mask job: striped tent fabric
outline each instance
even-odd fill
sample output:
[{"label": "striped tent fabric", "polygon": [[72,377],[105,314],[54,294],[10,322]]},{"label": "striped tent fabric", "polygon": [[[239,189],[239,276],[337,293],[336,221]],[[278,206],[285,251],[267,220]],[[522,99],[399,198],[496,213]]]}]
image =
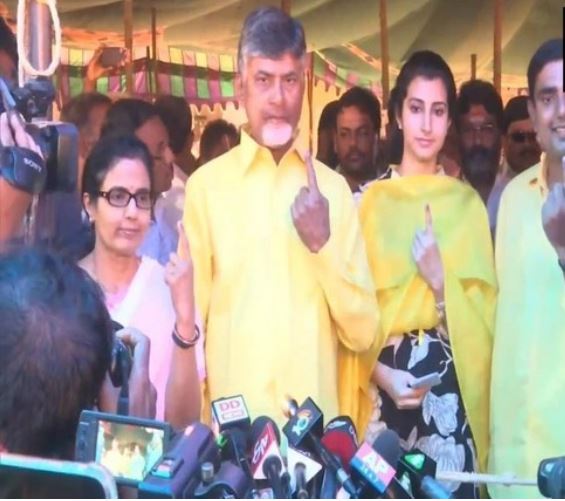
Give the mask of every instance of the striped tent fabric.
[{"label": "striped tent fabric", "polygon": [[[218,55],[172,48],[158,50],[158,60],[154,61],[148,57],[147,49],[140,47],[134,49],[133,59],[134,77],[134,95],[147,99],[160,94],[169,94],[182,97],[199,108],[204,105],[212,106],[218,104],[224,107],[231,102],[237,107],[238,103],[235,92],[236,58],[231,55]],[[87,65],[95,51],[71,48],[62,48],[61,63],[56,76],[56,81],[60,102],[64,104],[72,97],[83,92]],[[360,79],[357,75],[337,66],[317,52],[309,54],[307,67],[313,69],[315,83],[321,82],[328,88],[333,87],[338,92],[356,85],[370,88],[377,96],[381,96],[380,86],[374,82]],[[118,94],[126,92],[126,83],[125,72],[121,70],[97,80],[96,87],[99,92],[106,94]]]}]

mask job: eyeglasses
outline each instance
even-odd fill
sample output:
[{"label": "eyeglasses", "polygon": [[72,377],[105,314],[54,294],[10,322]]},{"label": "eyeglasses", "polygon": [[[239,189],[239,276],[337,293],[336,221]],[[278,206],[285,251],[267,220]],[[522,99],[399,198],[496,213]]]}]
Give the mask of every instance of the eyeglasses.
[{"label": "eyeglasses", "polygon": [[149,190],[140,190],[133,194],[124,188],[116,187],[106,191],[99,191],[98,195],[106,199],[109,204],[114,207],[123,208],[127,207],[132,199],[134,199],[137,209],[150,210],[153,205],[154,198],[152,194]]},{"label": "eyeglasses", "polygon": [[534,132],[526,132],[516,131],[518,132],[511,133],[510,136],[513,142],[522,144],[526,142],[527,141],[531,143],[535,143],[537,139],[536,137],[536,133]]}]

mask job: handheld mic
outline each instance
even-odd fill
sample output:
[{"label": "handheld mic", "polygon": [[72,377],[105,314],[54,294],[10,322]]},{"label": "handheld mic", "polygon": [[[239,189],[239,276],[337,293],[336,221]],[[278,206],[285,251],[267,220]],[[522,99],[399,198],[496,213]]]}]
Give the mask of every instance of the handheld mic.
[{"label": "handheld mic", "polygon": [[267,479],[273,491],[275,498],[286,498],[288,497],[283,486],[281,476],[285,471],[279,447],[280,437],[279,431],[276,425],[272,419],[265,416],[261,416],[254,421],[251,427],[251,440],[253,444],[253,449],[251,463],[253,478],[258,480]]},{"label": "handheld mic", "polygon": [[542,460],[539,465],[537,477],[538,488],[541,494],[547,498],[558,499],[565,498],[565,457],[561,457],[559,458],[553,458]]},{"label": "handheld mic", "polygon": [[360,486],[359,493],[360,497],[367,497],[371,498],[377,496],[382,497],[389,486],[393,481],[396,471],[395,467],[401,454],[398,435],[393,430],[384,430],[377,438],[372,446],[365,442],[360,447],[351,460],[351,467],[355,474],[360,480]]},{"label": "handheld mic", "polygon": [[251,422],[245,402],[242,395],[223,398],[212,401],[213,428],[218,436],[218,443],[221,448],[222,459],[225,461],[230,461],[241,468],[248,475],[249,479],[253,478],[249,464],[246,455],[249,443],[249,431]]},{"label": "handheld mic", "polygon": [[415,449],[402,455],[400,459],[398,468],[401,475],[409,479],[412,492],[415,497],[419,497],[435,499],[451,499],[451,495],[435,478],[437,466],[434,460],[418,449]]},{"label": "handheld mic", "polygon": [[327,469],[336,476],[338,482],[352,498],[357,498],[357,490],[349,475],[344,469],[339,460],[332,454],[327,449],[321,442],[320,437],[323,424],[323,415],[321,411],[311,398],[307,398],[298,409],[295,401],[288,401],[288,407],[286,411],[290,416],[288,423],[283,427],[283,431],[287,437],[289,444],[295,447],[303,447],[307,449],[312,449]]},{"label": "handheld mic", "polygon": [[328,422],[324,430],[324,433],[321,439],[322,444],[335,456],[340,460],[345,470],[350,474],[350,462],[359,447],[355,426],[352,420],[347,416],[339,416]]},{"label": "handheld mic", "polygon": [[310,453],[290,446],[287,451],[287,463],[288,469],[291,475],[291,492],[295,493],[297,499],[304,499],[310,497],[308,490],[307,485],[322,469],[322,465],[315,460]]}]

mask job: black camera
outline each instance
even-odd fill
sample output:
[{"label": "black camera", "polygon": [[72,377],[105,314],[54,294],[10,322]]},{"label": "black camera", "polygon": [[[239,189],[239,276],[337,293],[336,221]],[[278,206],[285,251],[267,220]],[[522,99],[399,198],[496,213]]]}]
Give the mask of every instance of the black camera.
[{"label": "black camera", "polygon": [[[0,84],[0,88],[2,95],[2,111],[10,112],[14,110],[21,114],[26,122],[25,129],[31,135],[42,151],[45,163],[46,175],[42,180],[41,187],[37,182],[32,186],[17,186],[32,192],[73,192],[77,190],[78,167],[78,131],[73,124],[44,120],[48,115],[50,107],[55,97],[55,91],[52,81],[44,77],[39,77],[29,81],[22,87],[10,88],[4,79]],[[19,155],[3,155],[3,163],[9,162],[16,163],[19,159]],[[10,170],[19,171],[24,170],[26,166],[12,165]],[[23,148],[12,148],[21,150]]]},{"label": "black camera", "polygon": [[137,486],[146,477],[168,449],[172,434],[172,430],[169,424],[164,422],[90,411],[82,411],[75,441],[75,460],[82,462],[94,462],[107,468],[114,477],[119,485]]},{"label": "black camera", "polygon": [[[128,382],[131,371],[133,354],[131,347],[116,337],[115,336],[112,350],[111,363],[109,372],[110,378],[114,387],[121,387]],[[114,334],[123,328],[121,324],[112,320],[112,325]]]}]

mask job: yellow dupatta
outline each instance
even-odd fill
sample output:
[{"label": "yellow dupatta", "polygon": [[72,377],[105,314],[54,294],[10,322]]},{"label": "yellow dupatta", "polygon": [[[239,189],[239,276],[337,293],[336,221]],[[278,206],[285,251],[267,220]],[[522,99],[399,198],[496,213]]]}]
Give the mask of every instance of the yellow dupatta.
[{"label": "yellow dupatta", "polygon": [[[424,228],[424,209],[426,204],[430,204],[435,232],[444,266],[447,322],[459,385],[477,449],[480,468],[485,471],[489,444],[489,397],[493,325],[497,290],[492,245],[486,210],[478,195],[470,187],[449,176],[411,176],[374,182],[364,195],[360,206],[360,218],[370,266],[376,286],[376,293],[381,313],[381,327],[384,339],[416,329],[433,328],[438,322],[433,294],[421,277],[411,255],[411,248],[416,230]],[[340,400],[343,404],[341,411],[349,411],[363,433],[373,410],[368,391],[370,377],[382,347],[375,345],[369,354],[356,355],[340,347]]]}]

